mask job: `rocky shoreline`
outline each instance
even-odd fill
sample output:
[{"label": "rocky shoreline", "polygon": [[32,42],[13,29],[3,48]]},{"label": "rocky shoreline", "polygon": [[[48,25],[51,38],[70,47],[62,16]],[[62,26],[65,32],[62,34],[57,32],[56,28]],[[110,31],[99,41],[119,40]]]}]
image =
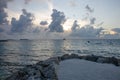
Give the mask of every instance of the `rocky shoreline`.
[{"label": "rocky shoreline", "polygon": [[5,79],[8,80],[58,80],[58,77],[56,71],[57,73],[57,67],[61,61],[67,60],[70,59],[82,59],[95,62],[100,63],[105,63],[112,64],[116,66],[120,66],[120,59],[118,59],[114,57],[105,57],[101,56],[89,55],[84,55],[70,54],[66,54],[62,56],[54,57],[50,58],[44,61],[41,61],[37,63],[34,65],[29,65],[22,69],[16,72],[7,78]]}]

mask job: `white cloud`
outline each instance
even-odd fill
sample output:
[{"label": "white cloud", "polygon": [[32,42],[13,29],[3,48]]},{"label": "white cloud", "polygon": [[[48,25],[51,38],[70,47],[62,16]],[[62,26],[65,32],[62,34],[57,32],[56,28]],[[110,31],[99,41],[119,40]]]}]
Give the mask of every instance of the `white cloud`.
[{"label": "white cloud", "polygon": [[113,28],[112,31],[114,31],[120,34],[120,28]]},{"label": "white cloud", "polygon": [[77,2],[75,0],[71,0],[70,2],[69,0],[69,5],[72,7],[76,7],[77,6]]},{"label": "white cloud", "polygon": [[14,18],[18,19],[21,13],[13,11],[9,9],[6,9],[7,14],[8,12],[8,17],[9,23],[11,21],[12,17],[16,17]]},{"label": "white cloud", "polygon": [[43,4],[47,4],[48,6],[48,8],[51,12],[53,8],[53,0],[24,0],[26,5],[26,3],[29,4],[30,2],[32,2],[30,3],[35,2]]}]

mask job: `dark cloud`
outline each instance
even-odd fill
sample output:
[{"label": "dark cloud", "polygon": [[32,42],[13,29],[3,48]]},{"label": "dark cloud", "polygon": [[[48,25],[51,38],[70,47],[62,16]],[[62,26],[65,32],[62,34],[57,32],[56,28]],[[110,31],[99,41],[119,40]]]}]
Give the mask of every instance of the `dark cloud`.
[{"label": "dark cloud", "polygon": [[42,21],[41,20],[40,25],[47,25],[49,23],[46,21]]},{"label": "dark cloud", "polygon": [[112,31],[114,31],[118,33],[120,33],[120,28],[113,28]]},{"label": "dark cloud", "polygon": [[96,18],[95,19],[94,17],[90,19],[90,24],[92,24],[90,25],[95,24]]},{"label": "dark cloud", "polygon": [[101,32],[103,29],[104,28],[95,28],[93,25],[95,24],[96,18],[92,17],[94,18],[89,19],[90,23],[85,25],[85,26],[78,27],[80,26],[77,24],[77,20],[76,22],[75,20],[71,29],[72,33],[71,31],[71,36],[83,38],[98,38],[99,37]]},{"label": "dark cloud", "polygon": [[66,21],[66,19],[64,13],[59,11],[55,9],[53,9],[53,12],[51,16],[52,17],[52,21],[50,25],[49,26],[50,32],[64,32],[62,24]]},{"label": "dark cloud", "polygon": [[94,12],[94,8],[93,10],[89,5],[85,5],[87,6],[85,7],[87,11],[91,13]]},{"label": "dark cloud", "polygon": [[0,0],[0,24],[3,24],[8,23],[7,18],[7,13],[5,12],[5,8],[7,8],[7,4],[9,1],[13,1],[11,0]]},{"label": "dark cloud", "polygon": [[33,33],[40,33],[41,29],[38,27],[33,29]]},{"label": "dark cloud", "polygon": [[99,37],[100,33],[103,29],[104,28],[93,28],[95,27],[88,25],[86,25],[82,27],[78,29],[77,28],[74,32],[73,31],[71,35],[74,36],[80,37],[83,38],[95,38]]},{"label": "dark cloud", "polygon": [[77,20],[75,20],[72,26],[71,30],[74,31],[80,27],[77,22]]},{"label": "dark cloud", "polygon": [[[71,29],[72,33],[71,32],[71,36],[75,36],[73,37],[77,36],[75,37],[86,38],[98,38],[99,37],[101,32],[103,29],[104,28],[95,28],[94,26],[96,19],[96,18],[89,15],[89,13],[87,13],[87,17],[82,21],[86,21],[84,20],[88,21],[89,19],[89,23],[83,26],[81,26],[81,29],[77,23],[77,21],[74,21],[73,25]],[[93,9],[88,6],[90,5],[88,5],[84,8],[86,8],[88,12],[92,13],[94,10]]]},{"label": "dark cloud", "polygon": [[118,34],[104,34],[100,37],[102,38],[107,39],[120,39],[120,35]]},{"label": "dark cloud", "polygon": [[34,18],[33,14],[30,13],[25,10],[27,9],[22,9],[22,13],[23,12],[21,16],[20,14],[20,17],[17,21],[16,18],[12,18],[11,22],[12,28],[11,27],[11,32],[22,32],[26,31],[28,27],[30,27],[33,23],[31,22],[35,19]]}]

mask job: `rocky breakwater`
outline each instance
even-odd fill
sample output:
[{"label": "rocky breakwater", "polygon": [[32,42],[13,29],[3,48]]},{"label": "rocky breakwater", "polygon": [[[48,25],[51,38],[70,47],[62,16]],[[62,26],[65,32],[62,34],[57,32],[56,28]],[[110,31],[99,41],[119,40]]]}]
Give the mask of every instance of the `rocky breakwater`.
[{"label": "rocky breakwater", "polygon": [[59,63],[59,61],[57,57],[54,57],[50,58],[44,61],[41,61],[34,65],[29,65],[22,69],[17,72],[13,73],[11,76],[6,79],[7,80],[58,80],[57,77],[56,71],[57,69],[56,68],[58,67],[56,67]]},{"label": "rocky breakwater", "polygon": [[114,57],[106,57],[91,55],[82,55],[72,54],[68,55],[70,54],[66,54],[62,56],[54,57],[50,58],[44,61],[41,61],[34,65],[29,65],[25,67],[26,68],[20,70],[17,72],[16,72],[6,79],[7,80],[58,80],[57,73],[56,75],[57,71],[57,67],[61,61],[67,60],[70,59],[82,59],[96,62],[101,63],[105,63],[114,64],[116,66],[120,66],[120,59],[118,59]]}]

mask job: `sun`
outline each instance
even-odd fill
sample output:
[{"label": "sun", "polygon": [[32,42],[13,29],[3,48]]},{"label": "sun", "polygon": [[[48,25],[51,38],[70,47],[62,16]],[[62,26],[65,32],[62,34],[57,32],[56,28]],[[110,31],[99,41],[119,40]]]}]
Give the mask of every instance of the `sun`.
[{"label": "sun", "polygon": [[114,31],[110,31],[110,34],[113,35],[117,34],[118,33]]},{"label": "sun", "polygon": [[71,29],[71,27],[67,25],[64,25],[63,27],[64,31],[70,31]]},{"label": "sun", "polygon": [[71,28],[73,24],[74,20],[72,19],[68,19],[63,25],[63,29],[66,31],[71,31]]}]

